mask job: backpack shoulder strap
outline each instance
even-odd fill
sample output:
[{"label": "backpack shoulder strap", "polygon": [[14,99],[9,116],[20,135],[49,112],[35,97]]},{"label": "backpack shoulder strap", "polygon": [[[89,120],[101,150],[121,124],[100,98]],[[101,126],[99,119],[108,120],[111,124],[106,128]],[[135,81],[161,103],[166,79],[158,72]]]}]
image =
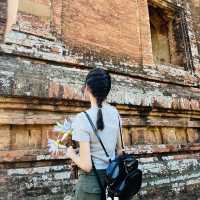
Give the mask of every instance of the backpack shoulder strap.
[{"label": "backpack shoulder strap", "polygon": [[102,147],[107,157],[109,158],[109,156],[105,148],[105,146],[104,146],[102,141],[97,132],[97,130],[92,121],[88,113],[84,111],[85,114],[87,118],[91,125],[94,132]]},{"label": "backpack shoulder strap", "polygon": [[[95,166],[94,162],[92,158],[92,157],[91,155],[91,159],[94,172],[96,176],[97,180],[98,183],[102,193],[101,194],[101,199],[104,200],[106,199],[105,188],[101,181],[100,177]],[[101,139],[97,133],[97,130],[92,121],[88,113],[86,112],[83,113],[86,115],[86,116],[88,120],[91,125],[93,130],[101,145],[102,146],[105,153],[108,158],[109,158],[109,156],[103,144]]]}]

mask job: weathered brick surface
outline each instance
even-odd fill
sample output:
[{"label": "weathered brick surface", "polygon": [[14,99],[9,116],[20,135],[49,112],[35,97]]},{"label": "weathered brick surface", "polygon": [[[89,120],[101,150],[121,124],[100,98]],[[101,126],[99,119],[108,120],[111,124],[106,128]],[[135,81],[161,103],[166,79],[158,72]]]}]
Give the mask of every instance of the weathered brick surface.
[{"label": "weathered brick surface", "polygon": [[149,65],[140,66],[136,64],[133,64],[124,58],[122,59],[118,59],[114,57],[105,56],[103,61],[98,53],[90,52],[89,50],[85,50],[82,52],[77,52],[76,49],[63,47],[63,43],[57,42],[42,38],[17,32],[11,32],[6,39],[7,44],[0,44],[0,51],[8,53],[13,53],[18,55],[22,55],[30,58],[41,59],[45,61],[54,61],[60,64],[69,64],[69,63],[78,65],[91,67],[95,66],[104,67],[110,70],[124,74],[147,79],[163,82],[182,84],[191,86],[192,85],[199,85],[199,79],[182,68],[175,68],[171,66],[165,65],[160,65],[156,67],[148,66]]},{"label": "weathered brick surface", "polygon": [[1,0],[0,3],[0,40],[1,42],[4,38],[5,31],[6,27],[7,13],[7,0]]},{"label": "weathered brick surface", "polygon": [[62,28],[62,9],[63,5],[62,2],[64,1],[60,0],[53,0],[51,1],[52,7],[52,32],[59,38],[61,38]]},{"label": "weathered brick surface", "polygon": [[[7,188],[4,188],[4,193],[1,193],[0,199],[4,200],[21,199],[25,200],[30,199],[41,199],[39,200],[48,199],[64,199],[65,195],[72,189],[73,181],[70,181],[70,175],[68,166],[63,164],[64,165],[44,166],[38,166],[40,167],[35,166],[23,168],[11,168],[7,169],[7,174],[6,174],[8,178],[3,182],[8,185]],[[1,181],[0,186],[4,183]]]},{"label": "weathered brick surface", "polygon": [[200,18],[200,14],[199,16],[200,10],[200,4],[199,0],[190,0],[185,2],[185,6],[187,6],[187,12],[188,20],[190,20],[189,26],[190,36],[192,51],[192,52],[194,59],[194,63],[195,67],[199,70],[200,66],[199,61],[200,63],[200,41],[200,22],[199,24]]},{"label": "weathered brick surface", "polygon": [[0,139],[1,137],[0,144],[0,149],[3,150],[8,150],[10,147],[10,138],[11,140],[10,135],[10,131],[9,126],[5,125],[1,125],[3,126],[0,126]]},{"label": "weathered brick surface", "polygon": [[191,143],[198,143],[200,140],[200,135],[198,130],[197,129],[193,129],[189,128],[187,129],[187,133],[188,141]]},{"label": "weathered brick surface", "polygon": [[[173,199],[192,199],[197,200],[199,196],[199,179],[200,175],[199,172],[200,168],[199,153],[195,154],[186,154],[171,156],[165,156],[159,157],[155,156],[147,158],[140,158],[140,167],[144,173],[144,179],[141,192],[133,199],[169,199],[173,197]],[[74,183],[70,178],[69,169],[67,165],[38,166],[34,166],[28,166],[25,168],[18,167],[17,169],[11,168],[0,170],[1,174],[4,174],[5,178],[2,177],[1,186],[5,193],[0,193],[2,194],[1,198],[8,199],[54,199],[62,199],[66,196],[73,196],[68,193],[73,191],[72,187]],[[7,183],[6,187],[2,186]]]},{"label": "weathered brick surface", "polygon": [[[3,76],[1,78],[1,94],[4,95],[46,97],[44,98],[52,97],[57,98],[81,100],[82,98],[80,91],[85,76],[88,71],[78,69],[66,68],[40,63],[38,64],[25,59],[16,59],[12,57],[2,56],[0,62]],[[181,109],[192,110],[200,110],[200,104],[199,100],[200,94],[200,88],[192,87],[186,89],[185,91],[183,86],[160,83],[153,81],[145,81],[138,79],[113,74],[113,85],[112,90],[108,98],[112,102],[136,105],[151,106],[161,108]]]},{"label": "weathered brick surface", "polygon": [[[18,125],[10,125],[10,127],[2,127],[2,129],[7,130],[11,137],[10,145],[6,150],[0,152],[0,162],[2,167],[0,171],[3,176],[1,176],[2,189],[1,196],[5,199],[11,199],[15,197],[19,199],[63,199],[65,195],[69,197],[74,194],[72,192],[73,183],[69,179],[69,172],[68,166],[63,165],[65,161],[66,157],[60,158],[59,165],[49,156],[46,150],[46,144],[47,134],[52,138],[50,131],[54,123],[58,120],[63,120],[67,113],[73,110],[69,105],[62,108],[63,103],[59,102],[52,102],[39,100],[34,101],[22,99],[2,98],[0,108],[4,108],[4,116],[9,115],[11,104],[19,109],[16,115],[17,122],[13,119],[5,123],[10,124],[20,124]],[[144,178],[143,187],[137,198],[148,199],[166,199],[169,197],[162,195],[167,192],[179,199],[181,199],[186,188],[190,188],[191,192],[185,192],[183,196],[187,197],[191,196],[195,199],[194,193],[198,193],[195,188],[198,188],[198,184],[199,152],[200,148],[199,144],[194,146],[191,140],[193,133],[199,134],[199,129],[190,128],[186,129],[180,128],[151,127],[151,128],[144,127],[142,128],[130,126],[131,123],[123,118],[124,130],[124,139],[127,146],[127,151],[133,152],[140,157],[140,166],[144,172]],[[165,146],[166,140],[163,134],[167,137],[167,131],[173,130],[173,138],[170,135]],[[184,145],[177,136],[179,133],[184,139],[189,138]],[[120,111],[126,115],[132,110],[125,107]],[[164,117],[166,113],[159,113],[160,118]],[[153,111],[149,116],[155,116],[157,112]],[[34,142],[31,140],[34,131]],[[27,123],[32,124],[37,123],[37,125],[27,125]],[[44,119],[43,116],[47,116],[47,112],[49,117]],[[52,125],[40,125],[47,123]],[[170,142],[169,138],[175,139]],[[27,108],[32,111],[27,112]],[[175,155],[170,155],[170,153],[175,153]],[[164,156],[162,153],[169,154]],[[0,141],[5,140],[2,137]],[[55,103],[58,105],[55,108]],[[177,143],[173,145],[170,143]],[[79,113],[83,108],[78,111]],[[40,139],[37,139],[38,135]]]},{"label": "weathered brick surface", "polygon": [[[83,99],[80,89],[89,70],[95,66],[106,68],[111,72],[112,80],[112,89],[107,101],[117,106],[123,119],[123,138],[125,142],[127,152],[135,153],[140,162],[140,167],[144,173],[142,189],[134,199],[155,200],[178,200],[182,199],[199,200],[200,178],[200,94],[199,63],[198,10],[199,6],[198,1],[152,0],[152,2],[170,12],[168,9],[177,9],[176,5],[184,7],[188,34],[187,40],[195,69],[195,74],[181,66],[154,64],[148,8],[148,1],[98,1],[94,2],[82,0],[73,1],[49,0],[21,0],[19,5],[18,20],[13,29],[7,36],[4,43],[0,43],[0,186],[0,200],[21,200],[70,199],[73,194],[74,181],[70,177],[68,158],[63,156],[56,160],[47,153],[47,137],[55,137],[51,130],[56,121],[63,121],[66,116],[71,116],[88,108],[89,103]],[[171,50],[172,56],[176,57],[175,48]],[[0,12],[1,20],[4,13]],[[5,7],[0,6],[0,10]]]},{"label": "weathered brick surface", "polygon": [[142,64],[145,65],[152,65],[153,63],[152,45],[151,41],[151,37],[149,19],[148,5],[148,1],[144,0],[140,0],[142,1],[137,1],[138,5],[139,23],[140,34],[140,38],[141,48],[140,48],[142,56]]}]

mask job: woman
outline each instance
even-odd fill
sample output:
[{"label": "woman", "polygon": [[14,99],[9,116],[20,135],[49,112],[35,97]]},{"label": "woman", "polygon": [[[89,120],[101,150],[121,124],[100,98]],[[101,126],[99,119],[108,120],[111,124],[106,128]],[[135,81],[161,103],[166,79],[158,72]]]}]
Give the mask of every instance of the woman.
[{"label": "woman", "polygon": [[[76,186],[76,190],[74,200],[101,200],[101,190],[98,183],[97,178],[94,173],[92,166],[91,155],[93,160],[93,161],[99,175],[102,183],[104,183],[105,171],[109,163],[109,159],[106,157],[105,153],[94,132],[88,120],[83,112],[77,114],[74,120],[73,119],[72,127],[74,131],[72,139],[79,142],[79,155],[76,154],[72,147],[69,147],[67,151],[67,156],[80,168],[78,182]],[[119,124],[119,118],[122,125],[122,122],[117,109],[106,102],[107,95],[108,95],[111,88],[111,78],[109,74],[104,70],[100,68],[95,68],[89,72],[86,78],[85,84],[83,88],[84,97],[90,99],[91,107],[86,111],[89,115],[97,129],[100,137],[109,155],[110,159],[114,159],[116,154],[116,149],[119,155],[122,152],[120,139]]]}]

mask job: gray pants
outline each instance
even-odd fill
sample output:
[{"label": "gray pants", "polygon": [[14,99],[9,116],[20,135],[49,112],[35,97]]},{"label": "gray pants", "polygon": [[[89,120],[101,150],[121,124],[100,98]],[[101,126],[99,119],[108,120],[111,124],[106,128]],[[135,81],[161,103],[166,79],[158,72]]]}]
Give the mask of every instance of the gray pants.
[{"label": "gray pants", "polygon": [[[93,170],[89,173],[83,172],[85,171],[80,170],[79,172],[79,176],[78,181],[76,185],[75,196],[73,199],[74,200],[101,200],[101,190],[95,174]],[[105,170],[97,170],[102,183],[103,184],[105,184],[105,174],[106,174]]]}]

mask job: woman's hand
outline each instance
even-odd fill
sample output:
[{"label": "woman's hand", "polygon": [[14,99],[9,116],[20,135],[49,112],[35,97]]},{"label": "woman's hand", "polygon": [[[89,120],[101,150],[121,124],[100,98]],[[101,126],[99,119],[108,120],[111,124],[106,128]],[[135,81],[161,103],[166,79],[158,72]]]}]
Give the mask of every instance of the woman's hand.
[{"label": "woman's hand", "polygon": [[67,148],[67,157],[73,160],[73,159],[76,155],[76,153],[72,146],[71,146]]}]

